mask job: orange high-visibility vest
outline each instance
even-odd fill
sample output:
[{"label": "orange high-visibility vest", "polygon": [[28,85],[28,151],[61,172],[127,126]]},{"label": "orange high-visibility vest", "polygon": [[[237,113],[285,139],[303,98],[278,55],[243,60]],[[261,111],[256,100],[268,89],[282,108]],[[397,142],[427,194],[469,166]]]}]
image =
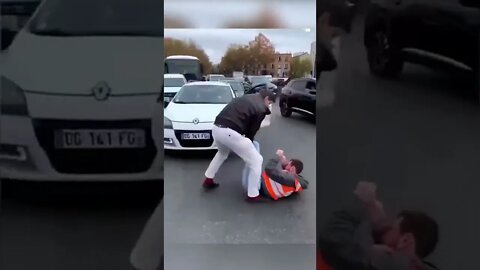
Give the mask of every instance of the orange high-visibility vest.
[{"label": "orange high-visibility vest", "polygon": [[317,257],[316,269],[319,270],[332,270],[332,269],[325,261],[321,253],[318,250],[316,258]]},{"label": "orange high-visibility vest", "polygon": [[298,179],[295,179],[295,187],[291,187],[282,185],[274,181],[269,177],[268,176],[265,171],[262,174],[262,180],[264,183],[267,189],[267,191],[269,195],[272,199],[277,200],[281,198],[289,196],[294,193],[302,191],[303,189]]}]

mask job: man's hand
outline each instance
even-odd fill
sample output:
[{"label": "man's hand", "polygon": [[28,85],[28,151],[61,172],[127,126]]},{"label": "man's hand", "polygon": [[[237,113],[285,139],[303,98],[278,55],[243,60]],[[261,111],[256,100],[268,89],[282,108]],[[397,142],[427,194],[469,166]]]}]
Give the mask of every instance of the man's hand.
[{"label": "man's hand", "polygon": [[377,199],[376,188],[377,190],[376,184],[371,182],[359,182],[356,187],[355,191],[354,192],[360,200],[361,201],[367,205],[373,205],[376,203]]},{"label": "man's hand", "polygon": [[283,166],[287,165],[288,163],[288,161],[285,156],[284,151],[285,150],[278,149],[276,152],[276,153],[279,158],[282,165]]}]

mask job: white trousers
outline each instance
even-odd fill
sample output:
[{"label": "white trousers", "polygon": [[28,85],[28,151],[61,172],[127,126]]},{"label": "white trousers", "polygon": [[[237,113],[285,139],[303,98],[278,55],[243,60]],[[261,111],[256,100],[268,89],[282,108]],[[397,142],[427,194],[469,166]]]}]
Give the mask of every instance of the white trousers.
[{"label": "white trousers", "polygon": [[[248,183],[249,183],[248,179],[250,170],[248,166],[245,165],[242,175],[242,185],[245,191],[248,191]],[[257,141],[253,141],[253,144],[256,150],[260,153],[260,146],[258,142]],[[261,183],[261,179],[259,183],[259,189],[260,191]]]},{"label": "white trousers", "polygon": [[164,253],[164,221],[163,217],[164,213],[164,209],[163,198],[148,221],[146,225],[130,255],[130,262],[137,270],[152,270],[163,269],[162,260]]},{"label": "white trousers", "polygon": [[228,128],[221,128],[214,125],[212,129],[212,135],[218,148],[217,153],[211,162],[205,173],[205,177],[213,179],[221,166],[228,157],[231,151],[233,152],[241,158],[249,169],[248,178],[248,197],[255,197],[259,195],[259,188],[263,162],[263,158],[259,152],[256,149],[252,141],[233,130]]}]

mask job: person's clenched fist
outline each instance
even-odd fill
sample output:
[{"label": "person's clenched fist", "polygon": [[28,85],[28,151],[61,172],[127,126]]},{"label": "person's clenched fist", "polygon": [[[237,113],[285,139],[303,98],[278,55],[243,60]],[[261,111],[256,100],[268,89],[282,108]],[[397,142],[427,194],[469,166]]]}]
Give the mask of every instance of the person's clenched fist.
[{"label": "person's clenched fist", "polygon": [[371,182],[370,182],[363,181],[358,183],[354,192],[360,200],[364,203],[369,204],[374,204],[377,199],[376,191],[377,189],[376,184]]}]

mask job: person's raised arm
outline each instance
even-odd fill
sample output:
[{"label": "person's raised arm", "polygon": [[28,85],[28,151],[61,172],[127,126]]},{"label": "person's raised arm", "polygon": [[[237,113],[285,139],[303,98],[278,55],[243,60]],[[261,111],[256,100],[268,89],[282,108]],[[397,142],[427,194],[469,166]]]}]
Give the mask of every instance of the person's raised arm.
[{"label": "person's raised arm", "polygon": [[379,206],[376,197],[376,189],[375,185],[371,183],[361,182],[357,186],[349,206],[341,210],[334,211],[324,227],[320,231],[319,237],[317,242],[322,256],[333,269],[341,269],[370,270],[374,269],[369,256],[370,248],[358,240],[357,235],[362,221],[369,219],[370,207],[374,207]]}]

